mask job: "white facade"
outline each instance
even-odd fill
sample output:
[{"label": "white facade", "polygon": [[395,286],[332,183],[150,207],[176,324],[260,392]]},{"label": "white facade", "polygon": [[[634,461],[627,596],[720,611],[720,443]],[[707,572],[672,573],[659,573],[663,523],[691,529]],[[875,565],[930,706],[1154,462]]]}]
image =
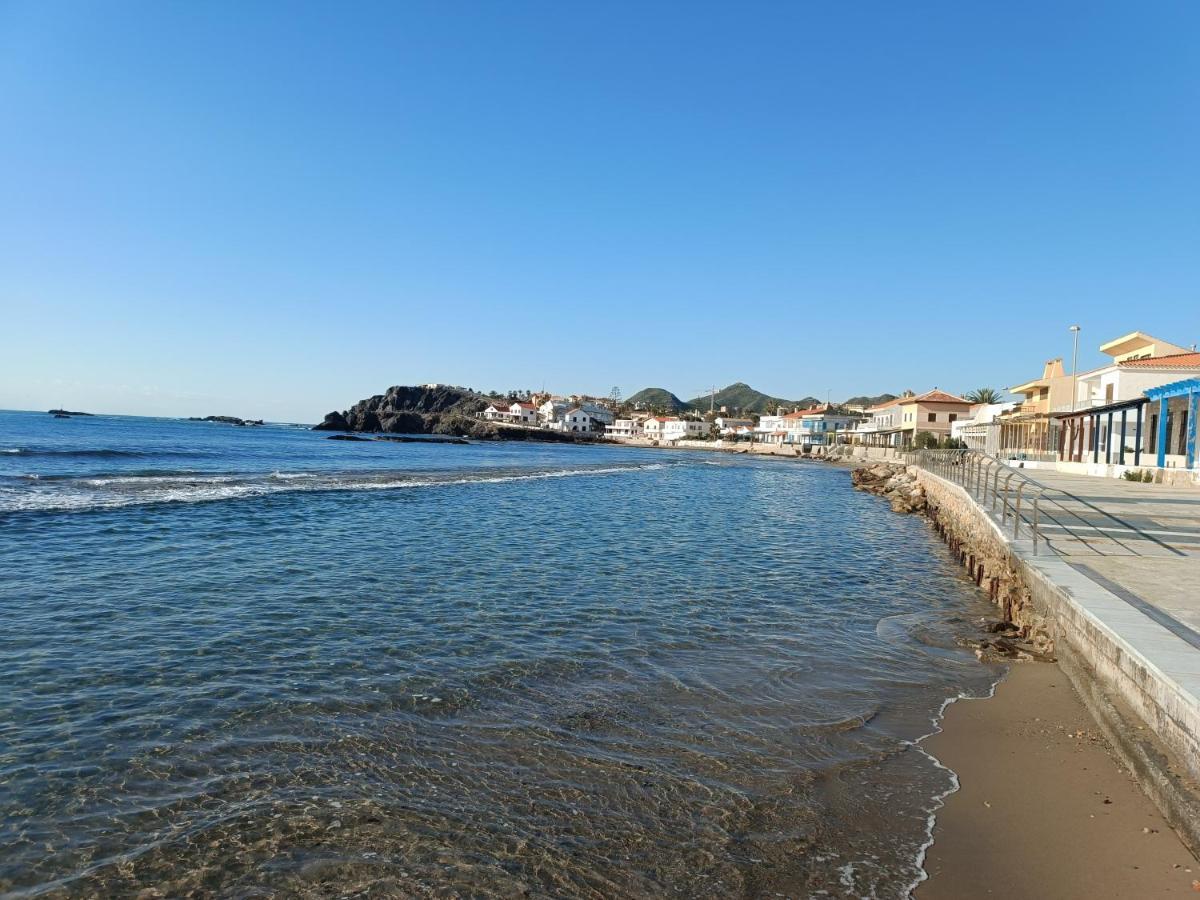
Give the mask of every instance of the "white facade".
[{"label": "white facade", "polygon": [[652,417],[644,423],[644,437],[661,440],[676,440],[703,436],[708,430],[707,424],[701,421],[681,419],[677,417]]},{"label": "white facade", "polygon": [[615,417],[614,413],[606,407],[590,402],[584,402],[579,405],[579,408],[589,415],[593,421],[597,422],[606,426],[613,424]]},{"label": "white facade", "polygon": [[954,420],[951,424],[950,435],[952,439],[962,441],[969,449],[982,451],[995,456],[999,450],[999,427],[997,423],[998,417],[1017,408],[1020,404],[1015,401],[1002,403],[990,404],[978,404],[972,408],[972,414],[970,418]]},{"label": "white facade", "polygon": [[604,430],[602,423],[595,423],[589,413],[577,407],[566,411],[561,421],[561,430],[571,432],[590,433]]},{"label": "white facade", "polygon": [[634,419],[615,419],[612,425],[606,428],[606,434],[613,437],[624,438],[629,438],[642,437],[644,433],[642,421]]},{"label": "white facade", "polygon": [[558,400],[551,399],[544,402],[538,409],[538,415],[540,420],[544,423],[553,423],[561,420],[563,416],[572,406],[568,403]]},{"label": "white facade", "polygon": [[740,427],[753,428],[753,420],[746,418],[737,418],[725,416],[717,416],[714,421],[719,430],[723,432],[727,430],[733,431]]},{"label": "white facade", "polygon": [[1114,364],[1078,376],[1076,402],[1076,410],[1110,403],[1123,402],[1138,398],[1148,389],[1162,386],[1189,377],[1194,377],[1196,371],[1195,366],[1172,368],[1165,358],[1163,366],[1147,366],[1145,361],[1130,366]]}]

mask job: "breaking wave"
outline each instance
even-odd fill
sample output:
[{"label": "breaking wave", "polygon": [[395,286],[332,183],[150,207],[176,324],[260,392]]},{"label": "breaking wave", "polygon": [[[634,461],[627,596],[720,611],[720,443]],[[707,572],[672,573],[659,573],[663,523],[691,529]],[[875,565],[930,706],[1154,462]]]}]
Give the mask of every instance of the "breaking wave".
[{"label": "breaking wave", "polygon": [[[146,475],[119,474],[46,480],[24,477],[0,480],[0,513],[23,511],[79,511],[145,504],[210,502],[293,492],[412,489],[474,484],[499,484],[568,477],[605,476],[666,468],[670,463],[652,463],[560,469],[491,471],[468,473],[356,472],[322,473],[295,472],[199,474],[186,472]],[[23,482],[20,486],[5,486],[4,480]]]}]

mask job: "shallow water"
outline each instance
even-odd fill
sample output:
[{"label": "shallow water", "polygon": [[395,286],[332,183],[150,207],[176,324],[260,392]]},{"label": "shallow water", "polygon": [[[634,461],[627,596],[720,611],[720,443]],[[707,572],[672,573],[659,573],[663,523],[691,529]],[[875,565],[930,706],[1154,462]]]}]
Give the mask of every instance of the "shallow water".
[{"label": "shallow water", "polygon": [[918,518],[896,516],[878,499],[852,490],[844,470],[801,463],[606,447],[341,443],[300,429],[121,418],[55,420],[43,414],[0,413],[0,612],[6,625],[0,687],[0,892],[23,895],[222,894],[599,897],[808,895],[901,897],[916,879],[930,811],[951,777],[909,743],[926,733],[947,696],[985,693],[997,675],[952,642],[985,607]]}]

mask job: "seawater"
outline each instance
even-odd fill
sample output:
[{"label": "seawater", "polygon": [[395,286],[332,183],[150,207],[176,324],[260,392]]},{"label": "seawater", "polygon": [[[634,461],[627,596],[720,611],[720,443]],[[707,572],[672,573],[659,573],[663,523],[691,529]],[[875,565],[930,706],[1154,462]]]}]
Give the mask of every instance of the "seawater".
[{"label": "seawater", "polygon": [[0,894],[7,896],[361,896],[584,897],[904,896],[918,879],[932,814],[954,778],[916,746],[950,697],[986,695],[999,675],[953,642],[986,609],[919,518],[897,516],[835,467],[713,454],[545,444],[441,445],[337,442],[303,429],[115,417],[55,419],[45,414],[0,412]]}]

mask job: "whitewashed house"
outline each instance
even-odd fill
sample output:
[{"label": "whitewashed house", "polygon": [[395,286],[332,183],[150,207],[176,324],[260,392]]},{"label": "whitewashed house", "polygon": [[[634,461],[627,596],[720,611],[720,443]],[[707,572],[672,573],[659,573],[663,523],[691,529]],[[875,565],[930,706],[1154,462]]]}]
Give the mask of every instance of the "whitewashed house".
[{"label": "whitewashed house", "polygon": [[720,435],[725,436],[733,436],[737,435],[739,429],[745,429],[752,430],[754,425],[753,420],[744,418],[737,418],[725,416],[717,416],[714,421]]},{"label": "whitewashed house", "polygon": [[708,430],[707,422],[685,419],[677,417],[651,417],[644,423],[644,435],[648,438],[669,441],[687,438],[697,438],[703,436]]},{"label": "whitewashed house", "polygon": [[532,403],[520,402],[495,401],[486,408],[483,413],[483,418],[490,421],[500,421],[517,424],[533,425],[537,423],[537,409]]},{"label": "whitewashed house", "polygon": [[615,420],[615,414],[608,408],[599,404],[587,401],[579,403],[579,408],[589,415],[594,422],[607,426],[613,424]]},{"label": "whitewashed house", "polygon": [[538,417],[542,423],[548,425],[556,422],[560,422],[567,411],[572,408],[572,405],[563,400],[559,399],[551,398],[538,407]]},{"label": "whitewashed house", "polygon": [[604,429],[603,423],[596,422],[589,413],[580,407],[575,407],[566,412],[561,421],[561,430],[569,432],[590,433],[603,433]]},{"label": "whitewashed house", "polygon": [[606,435],[618,438],[638,438],[644,435],[643,420],[631,418],[627,419],[616,418],[612,425],[606,428]]}]

